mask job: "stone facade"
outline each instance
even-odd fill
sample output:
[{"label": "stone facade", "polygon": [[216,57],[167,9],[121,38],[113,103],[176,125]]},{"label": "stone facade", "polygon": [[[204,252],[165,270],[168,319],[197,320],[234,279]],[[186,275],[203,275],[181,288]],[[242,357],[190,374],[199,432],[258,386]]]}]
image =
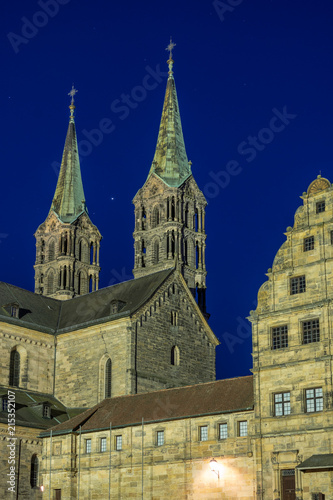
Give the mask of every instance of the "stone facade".
[{"label": "stone facade", "polygon": [[[311,494],[320,492],[330,499],[333,492],[333,476],[331,471],[304,473],[295,468],[304,460],[315,454],[332,454],[333,431],[331,423],[333,416],[332,385],[332,324],[333,232],[333,191],[329,182],[319,176],[309,187],[307,193],[303,193],[303,205],[296,210],[294,227],[287,228],[286,240],[275,257],[272,269],[267,270],[268,279],[259,290],[257,310],[250,313],[253,331],[253,367],[255,394],[255,434],[257,441],[257,479],[265,498],[288,498],[284,491],[284,483],[294,481],[295,494],[298,499],[311,500]],[[293,479],[286,479],[287,474],[294,474]]]},{"label": "stone facade", "polygon": [[[77,499],[80,488],[79,498],[83,500],[109,499],[109,487],[111,492],[110,499],[140,498],[162,500],[167,500],[171,497],[181,500],[211,500],[222,498],[230,500],[251,499],[255,497],[255,484],[253,471],[255,463],[255,448],[251,438],[237,436],[237,422],[248,420],[251,428],[252,412],[241,412],[236,414],[223,416],[210,416],[148,424],[140,425],[101,431],[70,434],[59,436],[55,435],[52,439],[53,451],[57,445],[61,450],[61,455],[52,454],[51,490],[61,490],[61,499]],[[231,433],[228,439],[218,439],[218,426],[221,421],[228,422]],[[43,465],[50,462],[50,438],[44,438]],[[210,470],[209,463],[213,456],[221,465],[219,477]],[[48,493],[50,476],[47,470],[42,469],[46,497]],[[200,429],[203,425],[208,427],[208,441],[200,441]],[[157,445],[157,432],[164,432],[164,445]],[[122,437],[122,449],[117,451],[117,435]],[[105,451],[101,452],[101,438],[105,438],[106,446]],[[86,441],[91,439],[91,452],[86,452]]]}]

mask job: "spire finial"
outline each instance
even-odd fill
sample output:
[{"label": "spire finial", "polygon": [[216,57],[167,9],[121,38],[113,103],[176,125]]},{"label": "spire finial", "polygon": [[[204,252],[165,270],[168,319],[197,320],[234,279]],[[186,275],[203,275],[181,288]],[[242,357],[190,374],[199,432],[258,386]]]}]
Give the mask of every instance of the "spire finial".
[{"label": "spire finial", "polygon": [[70,116],[70,121],[74,121],[74,112],[75,108],[74,103],[74,97],[78,90],[74,88],[74,84],[72,84],[72,88],[68,95],[71,96],[71,103],[69,107],[71,115]]},{"label": "spire finial", "polygon": [[173,66],[172,52],[173,48],[177,45],[172,41],[172,37],[170,37],[170,42],[166,49],[165,50],[169,51],[169,58],[167,62],[169,66],[169,76],[170,78],[173,74],[172,68]]}]

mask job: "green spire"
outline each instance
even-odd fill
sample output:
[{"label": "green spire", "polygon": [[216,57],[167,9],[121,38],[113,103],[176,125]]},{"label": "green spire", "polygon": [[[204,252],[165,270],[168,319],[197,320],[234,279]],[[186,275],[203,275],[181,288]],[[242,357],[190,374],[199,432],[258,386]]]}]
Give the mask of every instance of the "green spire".
[{"label": "green spire", "polygon": [[180,186],[191,174],[191,168],[186,153],[182,129],[175,83],[172,70],[174,62],[172,58],[172,50],[175,45],[170,39],[170,43],[166,50],[170,51],[170,56],[168,60],[169,72],[164,103],[155,153],[151,168],[148,177],[153,173],[160,177],[168,186],[175,187]]},{"label": "green spire", "polygon": [[77,91],[73,86],[69,94],[71,97],[70,114],[70,118],[62,159],[57,185],[51,208],[58,216],[61,221],[67,223],[72,223],[83,211],[87,212],[82,182],[77,142],[74,118],[74,96]]}]

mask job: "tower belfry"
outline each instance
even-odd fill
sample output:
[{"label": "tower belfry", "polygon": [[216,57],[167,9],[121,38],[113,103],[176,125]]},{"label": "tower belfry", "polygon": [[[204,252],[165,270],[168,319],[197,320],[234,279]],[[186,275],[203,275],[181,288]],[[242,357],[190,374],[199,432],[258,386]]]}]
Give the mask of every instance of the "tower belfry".
[{"label": "tower belfry", "polygon": [[134,197],[135,213],[134,245],[135,251],[134,276],[138,277],[153,273],[177,265],[180,270],[203,312],[206,312],[205,298],[206,282],[205,251],[205,208],[207,203],[203,194],[198,187],[192,174],[191,167],[192,163],[188,161],[182,130],[178,101],[173,72],[172,50],[175,45],[171,40],[167,49],[170,53],[168,61],[169,71],[157,143],[153,160],[146,182]]},{"label": "tower belfry", "polygon": [[62,300],[69,299],[76,295],[82,295],[98,289],[99,277],[99,254],[101,235],[96,226],[91,223],[86,205],[81,174],[74,118],[74,97],[77,91],[74,87],[69,93],[71,98],[69,123],[57,185],[49,213],[44,223],[40,225],[36,232],[35,293],[50,296]]}]

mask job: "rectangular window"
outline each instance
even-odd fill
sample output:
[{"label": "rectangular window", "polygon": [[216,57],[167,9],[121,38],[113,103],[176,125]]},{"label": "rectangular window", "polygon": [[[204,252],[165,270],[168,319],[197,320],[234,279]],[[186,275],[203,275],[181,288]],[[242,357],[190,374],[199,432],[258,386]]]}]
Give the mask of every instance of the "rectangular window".
[{"label": "rectangular window", "polygon": [[304,293],[306,290],[306,285],[305,276],[299,276],[290,279],[290,294],[292,295],[300,293]]},{"label": "rectangular window", "polygon": [[115,445],[116,451],[121,451],[122,449],[122,435],[118,435],[117,437],[116,435],[116,440]]},{"label": "rectangular window", "polygon": [[316,203],[316,214],[321,213],[325,211],[325,201],[321,201]]},{"label": "rectangular window", "polygon": [[306,412],[318,412],[323,410],[323,393],[322,388],[315,388],[313,389],[308,389],[305,391],[306,405]]},{"label": "rectangular window", "polygon": [[274,412],[275,416],[289,415],[291,410],[290,405],[290,392],[285,392],[283,393],[279,393],[274,395]]},{"label": "rectangular window", "polygon": [[43,417],[46,418],[51,418],[51,407],[49,405],[45,404],[43,406]]},{"label": "rectangular window", "polygon": [[223,424],[219,424],[219,439],[225,439],[229,436],[228,435],[227,423],[221,423]]},{"label": "rectangular window", "polygon": [[200,426],[200,441],[207,441],[208,439],[208,426],[206,425],[204,426]]},{"label": "rectangular window", "polygon": [[316,319],[312,320],[306,321],[302,323],[303,335],[303,344],[306,344],[320,341],[320,336],[319,319]]},{"label": "rectangular window", "polygon": [[91,439],[86,439],[85,442],[85,453],[91,453]]},{"label": "rectangular window", "polygon": [[2,399],[2,411],[7,412],[8,410],[8,399],[4,397]]},{"label": "rectangular window", "polygon": [[164,445],[164,432],[162,429],[161,431],[157,431],[157,446],[160,446]]},{"label": "rectangular window", "polygon": [[240,437],[244,437],[247,436],[248,432],[248,422],[246,421],[241,421],[239,422],[238,423],[238,434]]},{"label": "rectangular window", "polygon": [[100,450],[101,452],[105,452],[106,451],[106,447],[107,441],[106,437],[102,437],[100,441]]},{"label": "rectangular window", "polygon": [[272,330],[272,348],[273,350],[288,347],[288,326],[286,325],[281,325],[283,326],[273,327]]},{"label": "rectangular window", "polygon": [[314,236],[309,236],[311,237],[304,238],[303,244],[303,248],[304,252],[309,251],[314,249]]}]

